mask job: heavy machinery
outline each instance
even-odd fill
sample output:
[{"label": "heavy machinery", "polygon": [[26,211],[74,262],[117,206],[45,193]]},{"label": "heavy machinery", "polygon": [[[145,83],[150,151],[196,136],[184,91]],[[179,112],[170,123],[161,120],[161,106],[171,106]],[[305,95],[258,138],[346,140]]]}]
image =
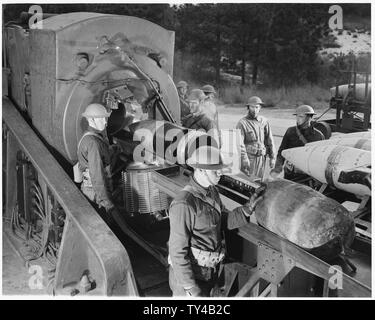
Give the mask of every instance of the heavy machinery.
[{"label": "heavy machinery", "polygon": [[[202,133],[194,132],[180,126],[180,109],[177,91],[171,77],[173,71],[174,33],[152,23],[135,17],[92,13],[72,13],[51,16],[38,22],[33,29],[12,22],[3,30],[3,143],[5,207],[4,233],[9,241],[24,248],[22,256],[29,263],[43,259],[48,262],[49,280],[48,284],[54,294],[119,295],[147,295],[147,288],[139,284],[146,282],[139,274],[143,262],[134,246],[138,245],[167,269],[167,242],[169,233],[168,206],[171,200],[188,181],[192,171],[185,163],[191,145],[212,144],[210,137]],[[324,261],[275,229],[267,230],[267,223],[258,225],[254,216],[248,225],[226,234],[229,256],[220,271],[220,288],[216,291],[216,296],[297,296],[332,295],[365,297],[371,295],[369,256],[353,253],[350,260],[356,264],[357,272],[343,259]],[[122,216],[117,226],[110,229],[73,182],[73,166],[77,160],[77,144],[87,126],[80,113],[90,102],[100,102],[112,111],[107,130],[110,140],[121,148],[122,156],[113,173],[115,189],[113,196]],[[259,181],[253,181],[240,173],[232,172],[221,179],[219,186],[223,202],[230,209],[245,203],[260,186]],[[332,287],[332,271],[341,281],[342,286]],[[265,204],[269,217],[280,212]],[[328,199],[333,208],[346,212],[339,204]],[[322,279],[322,288],[317,288],[314,276]],[[361,250],[354,239],[352,249]],[[137,149],[142,160],[136,159]],[[295,197],[296,207],[301,200]],[[283,188],[274,183],[273,188]],[[150,275],[144,275],[147,283]],[[346,223],[344,230],[351,225]]]},{"label": "heavy machinery", "polygon": [[349,133],[367,131],[371,129],[371,74],[368,72],[360,72],[356,71],[354,66],[353,70],[345,71],[340,71],[340,76],[338,77],[342,82],[338,82],[335,87],[330,88],[331,97],[329,107],[317,120],[326,113],[329,109],[336,109],[336,115],[335,119],[330,119],[322,121],[316,121],[315,125],[324,135],[328,140],[331,136],[332,132]]}]

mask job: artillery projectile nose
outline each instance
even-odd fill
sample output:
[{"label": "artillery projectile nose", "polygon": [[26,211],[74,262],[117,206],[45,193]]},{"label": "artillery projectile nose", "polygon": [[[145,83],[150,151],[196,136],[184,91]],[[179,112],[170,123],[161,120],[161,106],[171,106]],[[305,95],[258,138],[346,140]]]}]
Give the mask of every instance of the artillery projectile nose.
[{"label": "artillery projectile nose", "polygon": [[336,201],[325,196],[309,187],[286,180],[281,179],[267,183],[266,191],[263,196],[264,198],[256,208],[255,213],[258,223],[267,229],[311,252],[324,259],[333,258],[341,252],[343,246],[350,246],[353,240],[355,232],[353,219],[345,208]]},{"label": "artillery projectile nose", "polygon": [[[357,83],[355,87],[355,98],[359,100],[365,100],[370,99],[371,95],[371,84],[369,81],[367,91],[366,93],[366,84],[364,83]],[[338,95],[343,97],[347,95],[349,91],[352,91],[348,84],[344,84],[346,85],[341,85],[337,87]],[[333,98],[336,94],[336,87],[331,87],[333,88],[330,88],[331,95]]]},{"label": "artillery projectile nose", "polygon": [[[310,145],[310,146],[287,149],[282,152],[282,156],[291,163],[298,169],[302,171],[321,182],[337,187],[339,189],[358,195],[371,195],[371,189],[367,182],[371,180],[371,152],[345,146],[327,145]],[[365,172],[365,177],[361,173],[361,178],[356,178],[358,171]],[[343,179],[342,171],[345,177],[353,177]]]},{"label": "artillery projectile nose", "polygon": [[306,144],[306,146],[317,145],[323,146],[324,145],[340,145],[354,148],[369,151],[371,151],[371,140],[366,138],[358,138],[354,137],[350,138],[351,137],[347,138],[344,136],[340,137],[331,139],[312,142]]}]

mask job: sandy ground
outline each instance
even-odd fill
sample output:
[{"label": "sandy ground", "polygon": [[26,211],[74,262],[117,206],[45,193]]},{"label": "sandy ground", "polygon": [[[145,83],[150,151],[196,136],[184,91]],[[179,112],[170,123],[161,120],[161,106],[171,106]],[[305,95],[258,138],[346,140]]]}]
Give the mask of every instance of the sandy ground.
[{"label": "sandy ground", "polygon": [[346,54],[352,52],[357,55],[363,53],[367,53],[371,52],[371,37],[369,34],[361,33],[349,32],[345,29],[341,35],[338,34],[338,31],[332,31],[331,34],[337,38],[336,42],[339,46],[340,44],[340,48],[330,48],[322,49],[321,52],[325,52],[328,54],[336,54],[336,55],[341,53]]}]

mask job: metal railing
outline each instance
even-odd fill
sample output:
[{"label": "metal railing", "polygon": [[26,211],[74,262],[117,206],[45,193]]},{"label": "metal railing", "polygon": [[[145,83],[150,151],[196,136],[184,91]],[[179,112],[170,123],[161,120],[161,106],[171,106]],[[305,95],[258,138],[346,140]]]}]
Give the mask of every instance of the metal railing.
[{"label": "metal railing", "polygon": [[69,294],[68,288],[73,284],[79,284],[82,276],[89,273],[95,283],[95,287],[86,294],[105,295],[120,295],[137,296],[138,292],[129,257],[125,248],[95,210],[31,128],[13,104],[7,97],[3,97],[3,122],[6,132],[6,211],[4,215],[8,216],[17,203],[14,195],[16,191],[16,154],[20,149],[31,162],[37,173],[39,182],[45,185],[64,211],[66,216],[61,243],[57,257],[54,288],[56,294]]}]

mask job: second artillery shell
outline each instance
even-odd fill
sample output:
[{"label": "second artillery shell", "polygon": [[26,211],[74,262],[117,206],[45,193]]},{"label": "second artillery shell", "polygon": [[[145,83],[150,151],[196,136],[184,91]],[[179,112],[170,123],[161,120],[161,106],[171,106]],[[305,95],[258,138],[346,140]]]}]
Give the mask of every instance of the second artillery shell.
[{"label": "second artillery shell", "polygon": [[306,186],[282,179],[267,182],[267,188],[264,194],[264,200],[256,207],[255,214],[258,223],[267,229],[324,259],[335,258],[341,251],[343,245],[350,246],[354,238],[355,233],[354,222],[347,209],[346,209],[336,201],[327,197],[320,193]]},{"label": "second artillery shell", "polygon": [[351,147],[357,149],[365,150],[367,151],[371,151],[371,141],[370,139],[360,138],[346,138],[345,136],[341,137],[340,135],[340,137],[328,139],[329,140],[323,140],[307,143],[306,146],[315,145],[339,145]]},{"label": "second artillery shell", "polygon": [[282,151],[282,156],[291,163],[298,169],[302,171],[321,182],[334,186],[339,189],[358,195],[371,195],[371,189],[367,184],[356,181],[349,183],[341,180],[340,177],[343,172],[351,171],[355,172],[357,169],[366,168],[371,173],[368,167],[371,166],[371,152],[344,146],[328,145],[312,145],[307,145],[309,146],[286,149]]},{"label": "second artillery shell", "polygon": [[340,134],[335,137],[340,138],[358,138],[371,139],[371,131],[361,131],[361,132],[343,133]]}]

